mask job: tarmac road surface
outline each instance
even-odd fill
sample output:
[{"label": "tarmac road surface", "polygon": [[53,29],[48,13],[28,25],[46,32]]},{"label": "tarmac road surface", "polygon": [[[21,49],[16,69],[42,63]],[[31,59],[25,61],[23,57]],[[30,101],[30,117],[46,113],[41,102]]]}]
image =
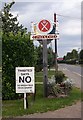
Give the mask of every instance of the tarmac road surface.
[{"label": "tarmac road surface", "polygon": [[76,65],[78,66],[73,65],[61,64],[58,65],[59,70],[63,71],[63,72],[68,78],[72,80],[72,82],[74,85],[75,86],[79,88],[83,88],[82,87],[81,83],[83,78],[83,74],[82,73],[83,67]]}]

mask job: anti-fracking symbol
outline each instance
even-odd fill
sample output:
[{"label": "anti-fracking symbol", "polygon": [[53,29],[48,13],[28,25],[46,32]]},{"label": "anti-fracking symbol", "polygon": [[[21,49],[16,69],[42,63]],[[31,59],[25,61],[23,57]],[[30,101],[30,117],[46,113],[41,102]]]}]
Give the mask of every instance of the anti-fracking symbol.
[{"label": "anti-fracking symbol", "polygon": [[51,25],[50,21],[44,19],[42,20],[38,23],[38,28],[40,32],[45,33],[49,33],[52,29],[52,23]]}]

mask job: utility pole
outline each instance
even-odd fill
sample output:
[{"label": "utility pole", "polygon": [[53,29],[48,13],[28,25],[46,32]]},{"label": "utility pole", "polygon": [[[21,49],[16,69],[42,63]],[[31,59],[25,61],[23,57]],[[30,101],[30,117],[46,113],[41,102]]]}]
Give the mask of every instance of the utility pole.
[{"label": "utility pole", "polygon": [[79,52],[80,48],[78,48],[78,65],[80,60],[80,54],[79,56],[80,50]]},{"label": "utility pole", "polygon": [[[57,60],[57,37],[55,40],[55,72],[58,71],[58,67]],[[57,23],[56,18],[56,13],[54,13],[54,19],[55,31],[55,36],[56,34],[56,21]]]}]

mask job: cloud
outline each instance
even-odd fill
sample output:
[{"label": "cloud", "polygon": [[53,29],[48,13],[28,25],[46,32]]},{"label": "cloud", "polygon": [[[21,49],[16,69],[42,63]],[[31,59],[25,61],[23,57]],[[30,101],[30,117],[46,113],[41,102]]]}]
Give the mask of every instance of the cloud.
[{"label": "cloud", "polygon": [[[83,0],[76,0],[78,1],[74,0],[70,1],[71,0],[58,0],[60,1],[54,0],[42,0],[42,2],[56,2],[54,3],[60,2],[58,3],[63,2],[65,3],[63,4],[67,3],[71,3],[70,4],[81,2]],[[22,0],[24,1],[20,0],[14,0],[17,2],[40,2],[40,0]],[[11,0],[3,0],[3,2],[11,2]]]},{"label": "cloud", "polygon": [[[58,40],[57,43],[57,52],[58,56],[61,56],[62,57],[68,53],[66,52],[71,52],[73,48],[74,49],[78,50],[78,48],[81,48],[81,42],[79,42],[75,40],[71,41],[65,40]],[[52,45],[51,45],[54,51],[55,51],[55,46],[54,41],[52,41]]]},{"label": "cloud", "polygon": [[[80,47],[81,43],[81,19],[80,21],[81,15],[81,1],[83,0],[71,0],[73,1],[67,0],[58,0],[60,1],[54,0],[42,0],[42,2],[39,1],[41,0],[35,0],[35,3],[34,0],[22,0],[24,1],[19,0],[15,0],[16,2],[14,6],[12,8],[12,10],[11,10],[15,17],[18,13],[18,19],[21,25],[22,24],[29,29],[27,30],[29,31],[31,30],[30,26],[32,21],[35,22],[40,22],[38,21],[44,18],[48,19],[53,21],[53,14],[56,13],[58,14],[59,28],[60,36],[60,40],[58,42],[58,53],[61,57],[62,56],[68,52],[66,51],[69,51],[73,49],[73,48],[77,48]],[[54,49],[54,40],[52,43],[53,51]],[[33,43],[36,45],[39,45],[39,43],[37,42]],[[3,0],[6,1],[12,1],[10,0]]]},{"label": "cloud", "polygon": [[80,35],[81,35],[81,21],[77,20],[71,20],[69,21],[68,21],[60,26],[60,30],[62,30],[61,33],[65,35],[72,35],[70,36],[77,35],[75,36]]}]

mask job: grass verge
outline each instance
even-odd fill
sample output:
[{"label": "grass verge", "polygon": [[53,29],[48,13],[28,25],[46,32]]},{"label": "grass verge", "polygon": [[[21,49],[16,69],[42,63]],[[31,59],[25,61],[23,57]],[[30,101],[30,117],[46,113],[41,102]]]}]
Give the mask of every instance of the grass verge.
[{"label": "grass verge", "polygon": [[43,86],[41,85],[36,85],[37,92],[36,94],[36,98],[34,102],[32,100],[31,96],[28,97],[29,104],[29,108],[25,110],[23,108],[23,99],[17,100],[9,100],[3,101],[2,113],[3,117],[12,117],[26,115],[36,113],[43,112],[52,111],[62,108],[66,106],[69,106],[75,103],[76,103],[76,101],[81,99],[81,94],[80,89],[74,88],[72,90],[69,96],[65,98],[44,98],[43,95]]},{"label": "grass verge", "polygon": [[[37,72],[36,75],[36,82],[42,82],[43,80],[43,72]],[[55,72],[55,71],[48,71],[48,78],[51,78],[53,74],[54,76]]]}]

